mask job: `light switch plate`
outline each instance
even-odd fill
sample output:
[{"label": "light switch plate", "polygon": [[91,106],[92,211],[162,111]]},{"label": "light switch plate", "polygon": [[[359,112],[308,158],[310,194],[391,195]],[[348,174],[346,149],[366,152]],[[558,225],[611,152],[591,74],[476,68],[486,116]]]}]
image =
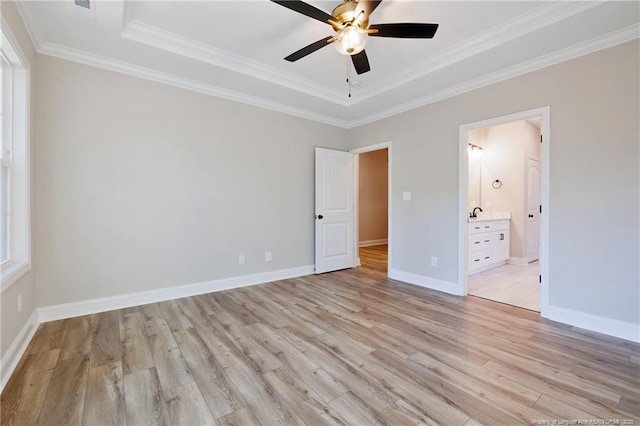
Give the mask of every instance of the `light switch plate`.
[{"label": "light switch plate", "polygon": [[411,193],[410,191],[406,191],[402,193],[402,197],[403,201],[410,201],[411,199]]}]

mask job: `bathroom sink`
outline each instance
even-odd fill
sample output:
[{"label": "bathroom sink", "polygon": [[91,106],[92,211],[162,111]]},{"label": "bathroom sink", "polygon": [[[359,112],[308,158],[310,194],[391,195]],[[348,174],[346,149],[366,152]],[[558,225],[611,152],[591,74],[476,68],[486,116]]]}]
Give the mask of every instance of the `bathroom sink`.
[{"label": "bathroom sink", "polygon": [[511,219],[511,213],[507,212],[482,212],[476,217],[467,217],[468,224],[469,223],[480,221],[493,221],[498,220]]}]

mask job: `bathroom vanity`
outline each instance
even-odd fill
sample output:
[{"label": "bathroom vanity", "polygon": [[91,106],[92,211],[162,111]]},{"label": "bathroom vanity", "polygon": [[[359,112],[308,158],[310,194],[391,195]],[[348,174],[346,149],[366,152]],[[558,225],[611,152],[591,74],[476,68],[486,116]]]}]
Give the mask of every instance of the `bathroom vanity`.
[{"label": "bathroom vanity", "polygon": [[510,215],[501,214],[493,215],[488,215],[477,218],[470,218],[468,223],[469,243],[469,266],[468,271],[470,275],[476,273],[487,270],[506,263],[509,258],[509,248],[510,244],[509,239]]}]

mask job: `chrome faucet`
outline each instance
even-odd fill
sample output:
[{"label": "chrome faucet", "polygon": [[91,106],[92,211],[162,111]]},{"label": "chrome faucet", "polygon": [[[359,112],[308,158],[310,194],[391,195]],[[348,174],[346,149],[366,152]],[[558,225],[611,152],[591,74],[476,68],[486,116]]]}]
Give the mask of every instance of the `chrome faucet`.
[{"label": "chrome faucet", "polygon": [[478,211],[483,212],[482,208],[480,207],[475,207],[470,215],[471,218],[476,218],[478,217],[476,211],[476,210],[480,210]]}]

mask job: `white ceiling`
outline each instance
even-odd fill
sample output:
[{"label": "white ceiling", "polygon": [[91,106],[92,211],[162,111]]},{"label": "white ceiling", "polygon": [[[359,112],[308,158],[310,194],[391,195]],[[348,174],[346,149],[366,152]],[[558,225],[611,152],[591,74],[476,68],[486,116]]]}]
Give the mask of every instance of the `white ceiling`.
[{"label": "white ceiling", "polygon": [[[431,22],[441,24],[432,40],[370,38],[366,49],[372,71],[356,77],[350,98],[345,80],[348,60],[330,45],[294,63],[283,61],[284,57],[306,45],[332,34],[331,27],[266,0],[174,2],[166,1],[115,1],[93,0],[91,12],[75,6],[73,0],[55,1],[19,1],[19,10],[39,52],[72,60],[348,128],[353,127],[633,39],[640,37],[640,2],[634,1],[404,1],[384,0],[373,14],[370,23],[413,22]],[[329,14],[339,1],[308,1]]]}]

